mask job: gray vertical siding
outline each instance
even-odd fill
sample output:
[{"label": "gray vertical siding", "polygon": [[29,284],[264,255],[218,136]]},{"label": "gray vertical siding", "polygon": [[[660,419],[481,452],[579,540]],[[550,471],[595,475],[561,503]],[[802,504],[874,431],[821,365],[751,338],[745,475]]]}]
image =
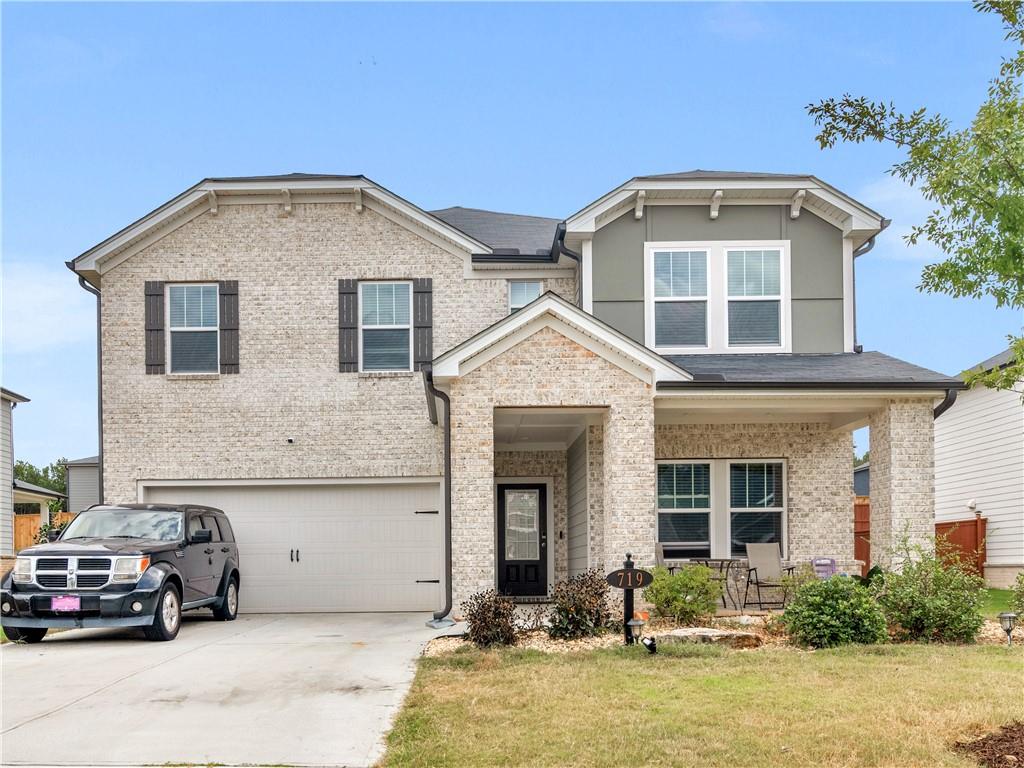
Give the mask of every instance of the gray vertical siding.
[{"label": "gray vertical siding", "polygon": [[12,429],[12,404],[6,400],[0,400],[0,449],[0,555],[9,555],[13,553],[13,452]]},{"label": "gray vertical siding", "polygon": [[570,578],[588,569],[587,486],[587,455],[586,436],[584,432],[567,450],[567,473],[568,477],[567,492],[568,524],[568,574]]},{"label": "gray vertical siding", "polygon": [[839,229],[805,209],[797,219],[789,219],[789,206],[749,205],[722,205],[717,221],[709,218],[708,206],[651,206],[645,207],[643,219],[637,221],[630,211],[599,229],[593,238],[593,314],[636,340],[643,342],[644,331],[643,258],[645,242],[711,240],[789,240],[791,245],[791,292],[794,352],[842,352],[844,348],[843,317],[843,273],[842,234]]},{"label": "gray vertical siding", "polygon": [[68,511],[76,513],[99,502],[99,479],[98,466],[82,465],[68,466]]}]

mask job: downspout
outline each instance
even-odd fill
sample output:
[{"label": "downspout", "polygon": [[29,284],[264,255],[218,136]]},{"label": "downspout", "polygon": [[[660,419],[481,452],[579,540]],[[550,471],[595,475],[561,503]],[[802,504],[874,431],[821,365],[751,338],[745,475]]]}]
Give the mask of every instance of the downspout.
[{"label": "downspout", "polygon": [[[427,622],[427,626],[437,629],[451,626],[455,623],[449,616],[452,610],[453,597],[452,588],[452,514],[451,491],[452,487],[451,458],[450,396],[435,387],[431,369],[425,366],[422,371],[425,386],[430,396],[441,400],[443,405],[443,447],[444,525],[445,566],[445,604],[441,610],[434,612],[432,620]],[[436,408],[431,408],[431,422],[437,423]]]},{"label": "downspout", "polygon": [[862,352],[863,347],[857,343],[856,300],[856,282],[855,278],[856,266],[856,259],[870,252],[875,246],[877,236],[891,224],[891,220],[882,218],[879,231],[872,236],[853,251],[853,274],[851,277],[853,289],[853,314],[854,336],[854,351],[858,353]]},{"label": "downspout", "polygon": [[577,291],[578,301],[577,306],[582,309],[583,305],[582,298],[582,287],[584,283],[583,266],[582,258],[580,254],[573,251],[565,245],[564,240],[566,233],[566,224],[564,221],[557,224],[555,238],[552,247],[552,255],[561,254],[566,256],[576,261],[578,265],[577,275]]},{"label": "downspout", "polygon": [[933,420],[938,418],[950,408],[955,402],[957,398],[957,390],[952,388],[946,390],[945,396],[943,400],[933,411]]},{"label": "downspout", "polygon": [[69,261],[65,265],[77,275],[80,286],[96,297],[96,319],[97,375],[97,422],[98,444],[98,500],[101,504],[105,502],[104,487],[104,459],[103,436],[103,403],[102,350],[101,301],[100,290],[88,283],[82,275],[78,275],[74,267],[74,263]]}]

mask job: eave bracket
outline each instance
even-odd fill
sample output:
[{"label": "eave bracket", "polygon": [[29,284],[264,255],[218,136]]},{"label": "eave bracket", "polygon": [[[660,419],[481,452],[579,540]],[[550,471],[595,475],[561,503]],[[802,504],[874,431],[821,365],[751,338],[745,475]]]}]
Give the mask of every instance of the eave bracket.
[{"label": "eave bracket", "polygon": [[797,219],[800,214],[802,205],[807,193],[807,189],[800,189],[794,194],[791,205],[790,219]]},{"label": "eave bracket", "polygon": [[634,214],[634,218],[639,221],[643,215],[646,196],[646,190],[639,190],[637,193]]},{"label": "eave bracket", "polygon": [[710,219],[714,220],[718,218],[719,214],[719,208],[724,194],[722,190],[716,190],[712,196],[710,206]]},{"label": "eave bracket", "polygon": [[291,193],[289,189],[282,189],[283,203],[283,207],[282,216],[286,217],[291,215],[293,209],[292,202]]}]

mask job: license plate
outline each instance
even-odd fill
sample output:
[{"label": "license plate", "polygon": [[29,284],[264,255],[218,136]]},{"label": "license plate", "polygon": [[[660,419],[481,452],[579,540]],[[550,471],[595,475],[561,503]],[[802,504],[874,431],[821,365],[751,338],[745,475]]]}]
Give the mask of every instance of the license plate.
[{"label": "license plate", "polygon": [[56,596],[51,598],[51,610],[54,612],[77,612],[81,610],[81,598],[78,596]]}]

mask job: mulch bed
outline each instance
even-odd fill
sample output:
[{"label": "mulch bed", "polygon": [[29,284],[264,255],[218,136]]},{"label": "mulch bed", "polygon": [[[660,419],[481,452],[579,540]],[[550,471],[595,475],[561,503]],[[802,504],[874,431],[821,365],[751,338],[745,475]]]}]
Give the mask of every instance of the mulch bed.
[{"label": "mulch bed", "polygon": [[986,768],[1008,768],[1012,766],[1024,766],[1024,722],[1015,721],[986,736],[974,741],[954,743],[954,750],[966,754]]}]

